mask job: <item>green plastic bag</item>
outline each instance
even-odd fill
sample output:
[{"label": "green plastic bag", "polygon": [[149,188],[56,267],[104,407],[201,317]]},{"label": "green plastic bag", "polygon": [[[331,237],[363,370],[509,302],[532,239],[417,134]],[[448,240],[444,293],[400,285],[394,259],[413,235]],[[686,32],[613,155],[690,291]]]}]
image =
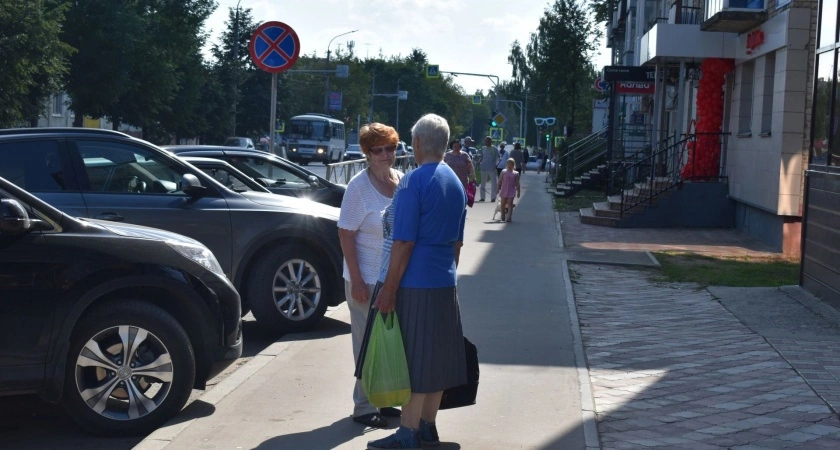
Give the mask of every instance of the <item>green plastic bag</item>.
[{"label": "green plastic bag", "polygon": [[385,316],[377,311],[371,311],[375,316],[362,371],[362,385],[370,404],[377,408],[403,406],[410,400],[411,388],[406,357],[398,320],[395,312],[390,313]]}]

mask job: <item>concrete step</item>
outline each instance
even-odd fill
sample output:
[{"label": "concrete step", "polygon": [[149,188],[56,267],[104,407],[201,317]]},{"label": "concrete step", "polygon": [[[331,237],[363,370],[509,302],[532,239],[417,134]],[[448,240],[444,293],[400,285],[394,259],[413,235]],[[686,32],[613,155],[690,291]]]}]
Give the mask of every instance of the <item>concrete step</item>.
[{"label": "concrete step", "polygon": [[586,224],[609,227],[617,227],[618,219],[614,218],[602,217],[596,216],[593,208],[580,208],[580,217],[581,223]]},{"label": "concrete step", "polygon": [[608,206],[609,206],[611,210],[620,211],[621,205],[621,196],[620,194],[618,195],[608,196],[607,199]]},{"label": "concrete step", "polygon": [[593,211],[595,216],[600,217],[613,218],[618,219],[621,215],[620,211],[618,211],[611,209],[608,202],[597,202],[593,204]]}]

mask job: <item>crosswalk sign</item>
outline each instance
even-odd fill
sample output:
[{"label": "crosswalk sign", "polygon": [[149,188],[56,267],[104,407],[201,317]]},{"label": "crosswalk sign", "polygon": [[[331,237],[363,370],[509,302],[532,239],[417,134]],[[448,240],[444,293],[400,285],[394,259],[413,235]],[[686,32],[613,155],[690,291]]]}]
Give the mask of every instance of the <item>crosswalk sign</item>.
[{"label": "crosswalk sign", "polygon": [[275,132],[278,133],[284,133],[285,129],[285,122],[281,120],[278,120],[275,127]]},{"label": "crosswalk sign", "polygon": [[512,140],[513,144],[518,143],[524,146],[526,145],[525,138],[519,137],[514,137]]},{"label": "crosswalk sign", "polygon": [[554,145],[555,147],[559,147],[563,144],[562,143],[564,136],[555,136],[555,141]]},{"label": "crosswalk sign", "polygon": [[440,76],[439,65],[426,65],[426,78],[439,78]]},{"label": "crosswalk sign", "polygon": [[472,104],[474,104],[478,105],[482,103],[482,96],[480,95],[474,95],[472,98]]},{"label": "crosswalk sign", "polygon": [[503,128],[497,127],[491,127],[489,130],[489,134],[491,138],[491,140],[495,141],[499,141],[503,140],[504,132]]}]

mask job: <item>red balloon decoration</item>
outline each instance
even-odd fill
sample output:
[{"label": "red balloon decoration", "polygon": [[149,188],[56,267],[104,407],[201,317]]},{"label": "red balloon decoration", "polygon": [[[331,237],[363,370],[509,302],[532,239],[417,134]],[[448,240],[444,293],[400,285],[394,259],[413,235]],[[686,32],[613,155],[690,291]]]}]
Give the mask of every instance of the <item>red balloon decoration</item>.
[{"label": "red balloon decoration", "polygon": [[723,118],[723,106],[725,75],[735,67],[733,59],[710,58],[703,61],[701,65],[702,76],[699,83],[696,105],[698,117],[696,123],[696,142],[689,142],[687,146],[688,150],[688,160],[681,172],[681,177],[685,179],[705,179],[717,177],[719,172],[720,156],[720,134],[722,130]]}]

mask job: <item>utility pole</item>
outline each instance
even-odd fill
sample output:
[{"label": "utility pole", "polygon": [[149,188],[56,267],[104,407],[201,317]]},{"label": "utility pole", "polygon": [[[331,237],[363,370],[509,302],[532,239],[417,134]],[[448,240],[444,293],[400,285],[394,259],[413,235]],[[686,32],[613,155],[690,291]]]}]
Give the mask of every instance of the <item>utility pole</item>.
[{"label": "utility pole", "polygon": [[235,66],[234,71],[233,94],[233,104],[232,125],[231,136],[236,136],[236,126],[237,120],[236,116],[237,112],[238,93],[239,87],[238,83],[239,81],[239,46],[240,42],[239,25],[239,12],[241,0],[239,0],[236,6],[234,24],[233,49],[232,48],[233,56],[233,62]]},{"label": "utility pole", "polygon": [[[326,65],[325,70],[329,71],[329,66],[331,51],[331,45],[333,41],[338,37],[357,32],[359,30],[353,30],[335,36],[329,41],[326,54]],[[329,114],[328,106],[329,90],[329,73],[328,71],[326,76],[325,74],[325,85],[324,108],[324,113]]]}]

